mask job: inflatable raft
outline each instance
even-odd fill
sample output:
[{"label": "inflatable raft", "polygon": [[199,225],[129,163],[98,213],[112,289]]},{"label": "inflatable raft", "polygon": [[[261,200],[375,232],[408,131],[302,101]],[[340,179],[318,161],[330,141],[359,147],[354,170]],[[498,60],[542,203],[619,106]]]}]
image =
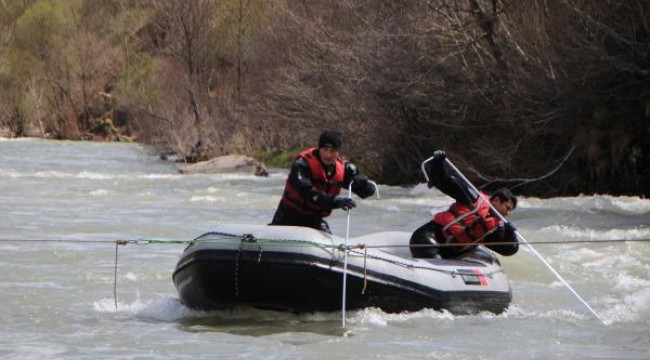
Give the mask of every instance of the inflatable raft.
[{"label": "inflatable raft", "polygon": [[224,309],[241,306],[293,312],[333,311],[342,310],[344,275],[346,280],[345,309],[376,307],[388,312],[416,311],[425,308],[446,309],[457,315],[485,311],[500,313],[507,308],[512,298],[508,278],[497,258],[487,250],[480,248],[469,256],[461,259],[413,259],[408,248],[410,232],[382,232],[349,239],[346,246],[346,239],[309,228],[284,226],[229,224],[220,227],[195,239],[184,251],[173,273],[173,280],[181,301],[190,308],[204,310]]}]

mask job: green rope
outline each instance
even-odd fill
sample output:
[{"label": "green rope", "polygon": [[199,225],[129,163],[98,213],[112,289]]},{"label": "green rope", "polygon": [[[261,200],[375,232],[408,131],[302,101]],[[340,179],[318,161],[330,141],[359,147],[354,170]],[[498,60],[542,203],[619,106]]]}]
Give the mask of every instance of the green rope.
[{"label": "green rope", "polygon": [[[224,238],[206,239],[181,240],[165,239],[130,239],[126,240],[72,239],[0,239],[0,243],[5,242],[13,242],[38,243],[42,242],[61,243],[105,244],[115,244],[117,241],[121,245],[133,244],[138,245],[144,245],[161,244],[165,245],[174,244],[182,244],[223,242]],[[254,238],[254,242],[269,245],[286,246],[289,244],[300,247],[305,246],[317,246],[325,248],[339,249],[343,250],[346,247],[339,245],[329,245],[314,241],[290,239],[276,239]],[[590,244],[622,243],[633,242],[650,242],[650,239],[604,239],[602,240],[576,240],[554,241],[541,241],[533,242],[529,241],[530,244],[543,245],[564,245],[585,243]],[[429,247],[448,247],[467,246],[467,244],[458,244],[454,243],[444,244],[381,244],[371,245],[361,243],[348,246],[348,249],[379,248]],[[232,237],[234,241],[238,241],[243,235],[224,234],[223,237]],[[488,245],[512,245],[512,242],[492,242]]]}]

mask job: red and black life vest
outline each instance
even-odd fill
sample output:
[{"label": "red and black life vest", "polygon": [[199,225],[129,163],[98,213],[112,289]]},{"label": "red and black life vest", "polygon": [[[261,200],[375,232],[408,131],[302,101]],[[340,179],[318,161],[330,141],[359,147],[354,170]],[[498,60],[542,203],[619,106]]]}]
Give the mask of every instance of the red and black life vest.
[{"label": "red and black life vest", "polygon": [[[344,165],[342,160],[337,156],[335,163],[335,172],[331,178],[328,178],[325,169],[320,161],[314,153],[317,148],[310,148],[298,154],[296,158],[304,158],[309,164],[311,171],[311,180],[314,188],[330,196],[335,196],[339,194],[344,181]],[[331,209],[325,209],[318,205],[311,199],[304,199],[299,192],[288,179],[286,183],[284,193],[281,201],[289,207],[305,214],[312,215],[319,215],[325,217],[331,213]]]},{"label": "red and black life vest", "polygon": [[433,221],[440,226],[442,235],[447,243],[465,243],[469,244],[482,242],[485,237],[495,231],[501,222],[497,217],[490,215],[490,207],[488,198],[484,193],[480,193],[478,199],[470,206],[456,202],[446,211],[435,214]]}]

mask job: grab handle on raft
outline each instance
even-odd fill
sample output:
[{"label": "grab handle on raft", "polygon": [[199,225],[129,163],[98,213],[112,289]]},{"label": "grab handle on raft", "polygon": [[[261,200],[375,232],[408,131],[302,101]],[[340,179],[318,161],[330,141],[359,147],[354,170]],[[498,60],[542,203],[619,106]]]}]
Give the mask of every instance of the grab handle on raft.
[{"label": "grab handle on raft", "polygon": [[[529,242],[516,230],[515,234],[520,241],[527,245],[532,252],[555,276],[600,322],[604,322],[602,319],[594,310],[567,282]],[[479,193],[478,189],[457,169],[449,159],[445,158],[446,163],[471,189],[477,193]],[[434,159],[432,157],[422,162],[421,167],[427,182],[429,182],[429,178],[425,168],[425,164]],[[502,222],[507,223],[508,221],[488,202],[494,214],[496,214]]]}]

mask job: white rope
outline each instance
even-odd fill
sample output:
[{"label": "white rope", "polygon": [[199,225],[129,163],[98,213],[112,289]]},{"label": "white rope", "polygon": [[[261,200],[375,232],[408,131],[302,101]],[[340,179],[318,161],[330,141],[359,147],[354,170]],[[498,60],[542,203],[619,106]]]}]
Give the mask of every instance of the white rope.
[{"label": "white rope", "polygon": [[[347,209],[347,221],[345,241],[344,256],[343,282],[342,289],[342,328],[346,328],[346,308],[347,286],[347,275],[348,259],[348,255],[349,247],[348,249],[349,236],[351,213],[352,209]],[[352,198],[352,185],[353,181],[351,181],[349,185],[348,194],[348,198]]]},{"label": "white rope", "polygon": [[[349,245],[348,247],[351,215],[352,208],[347,211],[347,221],[345,241],[344,260],[343,278],[342,299],[342,328],[346,328],[346,308],[347,286],[347,277],[348,259]],[[371,180],[366,180],[374,186],[377,198],[379,198],[379,188],[375,182]],[[348,198],[352,199],[352,185],[354,181],[352,180],[349,185],[348,190]]]}]

